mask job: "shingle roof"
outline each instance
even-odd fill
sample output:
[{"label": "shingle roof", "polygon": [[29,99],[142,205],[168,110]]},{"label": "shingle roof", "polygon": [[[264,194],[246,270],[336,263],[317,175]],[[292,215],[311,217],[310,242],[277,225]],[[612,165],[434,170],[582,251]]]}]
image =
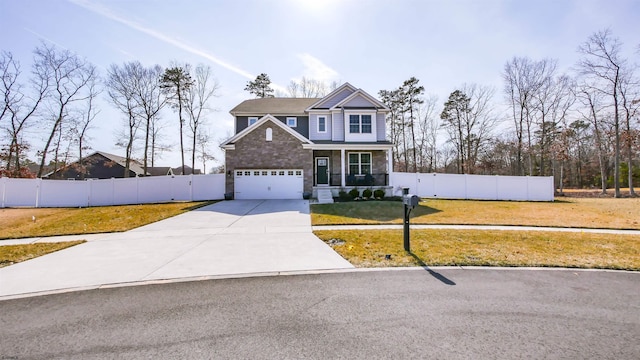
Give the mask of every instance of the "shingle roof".
[{"label": "shingle roof", "polygon": [[267,114],[277,115],[300,114],[304,114],[306,108],[307,108],[319,100],[319,98],[261,98],[255,99],[245,100],[230,111],[231,115],[248,114],[264,115]]}]

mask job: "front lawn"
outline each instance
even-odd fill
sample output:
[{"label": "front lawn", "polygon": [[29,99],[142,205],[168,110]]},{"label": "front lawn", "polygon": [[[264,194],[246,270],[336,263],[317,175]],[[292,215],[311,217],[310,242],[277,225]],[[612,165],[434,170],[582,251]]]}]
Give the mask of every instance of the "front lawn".
[{"label": "front lawn", "polygon": [[[551,202],[482,201],[460,200],[424,199],[411,213],[411,224],[457,224],[480,225],[506,225],[593,228],[626,229],[640,229],[640,198],[564,198]],[[340,203],[311,205],[312,225],[371,224],[403,224],[403,204],[398,201],[354,201]]]},{"label": "front lawn", "polygon": [[640,270],[640,235],[611,235],[605,234],[527,231],[434,230],[411,230],[411,254],[404,251],[402,230],[348,230],[330,231],[313,232],[353,265],[359,267],[433,266],[443,265],[470,266],[528,266],[594,268]]},{"label": "front lawn", "polygon": [[16,245],[8,245],[0,246],[0,267],[2,267],[10,265],[54,252],[86,242],[83,239],[78,241],[48,243],[40,243]]},{"label": "front lawn", "polygon": [[213,203],[211,202],[181,202],[175,203],[131,205],[79,208],[10,208],[0,209],[0,239],[84,234],[126,231],[135,228],[180,214]]}]

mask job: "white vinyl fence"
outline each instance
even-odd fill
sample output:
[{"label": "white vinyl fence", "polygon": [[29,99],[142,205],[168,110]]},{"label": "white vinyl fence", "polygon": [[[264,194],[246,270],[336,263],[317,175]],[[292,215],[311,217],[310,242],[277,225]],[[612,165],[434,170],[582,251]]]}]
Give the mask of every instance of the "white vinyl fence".
[{"label": "white vinyl fence", "polygon": [[78,181],[0,178],[0,208],[9,207],[83,207],[151,203],[178,201],[195,201],[224,199],[225,175],[221,174],[206,175],[160,176]]},{"label": "white vinyl fence", "polygon": [[405,173],[393,172],[390,176],[390,182],[393,186],[395,195],[401,194],[401,188],[410,188],[409,192],[425,198],[496,200],[535,201],[554,201],[554,182],[552,177],[506,176],[422,173]]}]

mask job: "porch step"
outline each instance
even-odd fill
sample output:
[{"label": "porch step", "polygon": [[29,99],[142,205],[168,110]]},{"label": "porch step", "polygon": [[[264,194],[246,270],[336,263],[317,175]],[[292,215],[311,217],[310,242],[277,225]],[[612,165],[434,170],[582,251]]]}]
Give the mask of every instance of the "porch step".
[{"label": "porch step", "polygon": [[317,191],[317,195],[318,203],[322,204],[333,203],[333,199],[331,190],[327,189],[318,189]]}]

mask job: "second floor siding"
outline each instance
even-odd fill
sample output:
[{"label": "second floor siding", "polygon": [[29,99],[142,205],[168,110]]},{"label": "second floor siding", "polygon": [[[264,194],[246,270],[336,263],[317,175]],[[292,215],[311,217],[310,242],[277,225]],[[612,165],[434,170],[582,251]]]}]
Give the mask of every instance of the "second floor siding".
[{"label": "second floor siding", "polygon": [[[311,141],[318,140],[332,140],[332,135],[333,127],[332,118],[330,114],[311,114],[309,118],[309,138]],[[320,118],[324,118],[324,127],[321,126]]]},{"label": "second floor siding", "polygon": [[[287,125],[287,117],[296,118],[296,126],[291,128],[306,138],[309,138],[309,116],[274,116],[283,123]],[[263,115],[259,116],[237,116],[235,120],[236,134],[247,128],[249,125],[249,119],[252,118],[260,119]]]}]

